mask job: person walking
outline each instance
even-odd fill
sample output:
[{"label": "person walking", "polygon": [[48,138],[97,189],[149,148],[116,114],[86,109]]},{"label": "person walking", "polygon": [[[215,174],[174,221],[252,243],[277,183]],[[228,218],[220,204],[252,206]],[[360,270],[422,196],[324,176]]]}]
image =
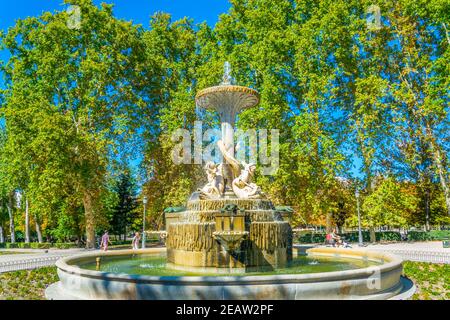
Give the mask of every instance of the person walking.
[{"label": "person walking", "polygon": [[139,232],[136,232],[135,235],[132,240],[132,248],[133,250],[137,250],[139,249],[140,239],[141,239],[140,234]]},{"label": "person walking", "polygon": [[101,240],[101,244],[100,249],[103,249],[103,251],[107,251],[108,250],[108,246],[110,242],[109,237],[108,231],[105,231],[105,232],[102,237]]}]

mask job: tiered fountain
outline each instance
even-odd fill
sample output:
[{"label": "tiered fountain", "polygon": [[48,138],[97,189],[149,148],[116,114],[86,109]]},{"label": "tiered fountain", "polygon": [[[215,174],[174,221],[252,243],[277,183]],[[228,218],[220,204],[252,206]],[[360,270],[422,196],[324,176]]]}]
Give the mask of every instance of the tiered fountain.
[{"label": "tiered fountain", "polygon": [[193,194],[187,204],[187,211],[182,214],[177,214],[179,221],[174,223],[173,214],[166,222],[168,234],[167,243],[167,259],[173,268],[212,270],[226,272],[262,267],[275,268],[285,266],[292,255],[292,233],[289,223],[284,221],[271,203],[252,180],[256,168],[255,164],[240,163],[235,157],[234,138],[234,125],[236,116],[241,110],[256,106],[259,102],[259,92],[249,88],[234,85],[230,74],[232,69],[226,62],[223,81],[219,86],[211,87],[197,93],[196,102],[199,107],[215,109],[220,116],[222,137],[217,143],[224,159],[223,163],[217,164],[208,161],[205,168],[209,182],[201,189]]},{"label": "tiered fountain", "polygon": [[329,248],[312,248],[302,256],[292,244],[292,231],[289,224],[256,184],[252,180],[256,168],[256,164],[241,163],[235,158],[234,137],[234,124],[236,116],[241,110],[256,106],[260,99],[257,91],[233,84],[230,67],[226,62],[223,81],[220,85],[202,90],[196,95],[197,106],[217,110],[221,119],[222,139],[217,143],[224,160],[218,164],[208,162],[205,167],[208,183],[190,196],[185,211],[166,214],[167,248],[103,252],[95,252],[62,259],[57,262],[60,281],[46,289],[48,299],[382,299],[404,297],[405,279],[401,278],[402,268],[401,260],[391,255],[361,250]]}]

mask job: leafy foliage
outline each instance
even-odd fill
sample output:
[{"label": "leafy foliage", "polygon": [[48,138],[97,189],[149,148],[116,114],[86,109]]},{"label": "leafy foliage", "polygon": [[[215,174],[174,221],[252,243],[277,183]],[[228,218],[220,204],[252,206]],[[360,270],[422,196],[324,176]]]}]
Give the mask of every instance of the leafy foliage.
[{"label": "leafy foliage", "polygon": [[450,195],[448,125],[450,70],[449,1],[382,0],[377,2],[381,15],[378,26],[368,24],[370,1],[325,0],[317,1],[262,0],[231,1],[230,11],[221,15],[214,28],[204,23],[196,25],[188,17],[173,22],[169,14],[157,13],[151,17],[148,29],[114,17],[112,5],[95,6],[91,0],[76,0],[69,3],[80,6],[82,15],[81,28],[74,29],[67,26],[68,12],[61,11],[18,20],[15,25],[1,35],[1,48],[10,52],[10,59],[0,66],[7,86],[0,94],[0,226],[23,232],[24,210],[13,205],[12,194],[20,191],[30,203],[31,222],[43,230],[43,235],[61,242],[87,235],[87,245],[93,247],[95,233],[111,225],[116,232],[123,227],[123,221],[135,228],[142,223],[136,215],[131,222],[116,212],[143,211],[124,202],[124,190],[114,190],[115,178],[131,163],[141,163],[134,174],[142,194],[149,198],[148,213],[151,228],[162,228],[164,208],[183,205],[190,194],[205,181],[200,165],[176,165],[171,161],[172,134],[177,128],[193,129],[195,120],[202,120],[204,129],[218,126],[218,115],[209,110],[197,110],[194,100],[197,91],[220,82],[224,61],[231,61],[237,83],[257,89],[261,95],[261,105],[240,114],[237,125],[239,129],[259,128],[280,130],[280,166],[273,176],[256,175],[257,182],[277,205],[289,205],[296,209],[294,225],[352,226],[356,225],[355,186],[361,190],[361,214],[364,226],[371,229],[380,226],[444,225],[449,223]]}]

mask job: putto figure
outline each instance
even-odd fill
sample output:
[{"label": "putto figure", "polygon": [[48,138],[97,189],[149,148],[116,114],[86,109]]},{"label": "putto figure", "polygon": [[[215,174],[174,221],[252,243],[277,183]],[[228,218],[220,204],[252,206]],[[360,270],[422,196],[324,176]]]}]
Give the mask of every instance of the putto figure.
[{"label": "putto figure", "polygon": [[207,177],[208,182],[203,188],[199,190],[200,198],[203,199],[210,199],[219,198],[223,196],[224,192],[224,180],[221,171],[221,165],[217,165],[212,162],[208,162],[205,166],[205,170]]},{"label": "putto figure", "polygon": [[234,192],[238,198],[246,199],[253,198],[260,198],[264,195],[261,190],[261,188],[254,183],[251,182],[253,178],[256,169],[256,165],[252,163],[246,164],[244,161],[242,164],[244,167],[239,176],[233,180],[232,187]]}]

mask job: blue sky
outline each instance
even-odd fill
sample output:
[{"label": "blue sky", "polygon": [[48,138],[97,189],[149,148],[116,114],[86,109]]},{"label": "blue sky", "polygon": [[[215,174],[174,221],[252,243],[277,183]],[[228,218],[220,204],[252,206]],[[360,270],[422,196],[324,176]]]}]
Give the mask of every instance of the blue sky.
[{"label": "blue sky", "polygon": [[[154,12],[161,11],[171,13],[175,19],[178,19],[187,16],[194,19],[195,22],[201,22],[205,21],[212,25],[216,23],[220,14],[228,11],[229,5],[228,0],[102,0],[104,1],[94,0],[97,5],[103,2],[116,4],[114,12],[117,17],[127,19],[146,26],[148,25],[149,18]],[[39,15],[43,12],[47,11],[62,10],[68,6],[63,5],[63,0],[0,0],[0,29],[4,30],[13,25],[16,19]]]},{"label": "blue sky", "polygon": [[[170,13],[175,21],[184,17],[194,18],[194,22],[199,23],[206,21],[209,25],[214,26],[218,20],[219,15],[228,11],[230,7],[228,0],[94,0],[94,3],[98,5],[104,2],[114,4],[114,13],[116,17],[134,22],[148,28],[150,16],[159,11]],[[47,11],[52,12],[66,10],[69,5],[65,4],[63,0],[0,0],[0,30],[6,31],[10,27],[15,25],[16,20],[25,18],[31,16],[38,16]],[[8,52],[0,50],[0,60],[7,61],[9,57]],[[3,85],[3,79],[0,78],[0,89]]]},{"label": "blue sky", "polygon": [[[218,20],[218,16],[223,13],[227,12],[230,6],[228,0],[94,0],[94,3],[99,4],[103,2],[115,4],[114,13],[116,17],[131,20],[135,23],[148,27],[150,16],[159,11],[170,13],[175,21],[186,16],[192,18],[197,24],[205,21],[213,27]],[[16,20],[25,18],[31,16],[37,16],[47,11],[63,10],[67,9],[68,5],[64,5],[63,0],[0,0],[0,29],[5,31],[10,27],[14,25]],[[8,56],[4,51],[0,51],[0,60],[7,60]],[[0,79],[0,86],[2,84]]]}]

